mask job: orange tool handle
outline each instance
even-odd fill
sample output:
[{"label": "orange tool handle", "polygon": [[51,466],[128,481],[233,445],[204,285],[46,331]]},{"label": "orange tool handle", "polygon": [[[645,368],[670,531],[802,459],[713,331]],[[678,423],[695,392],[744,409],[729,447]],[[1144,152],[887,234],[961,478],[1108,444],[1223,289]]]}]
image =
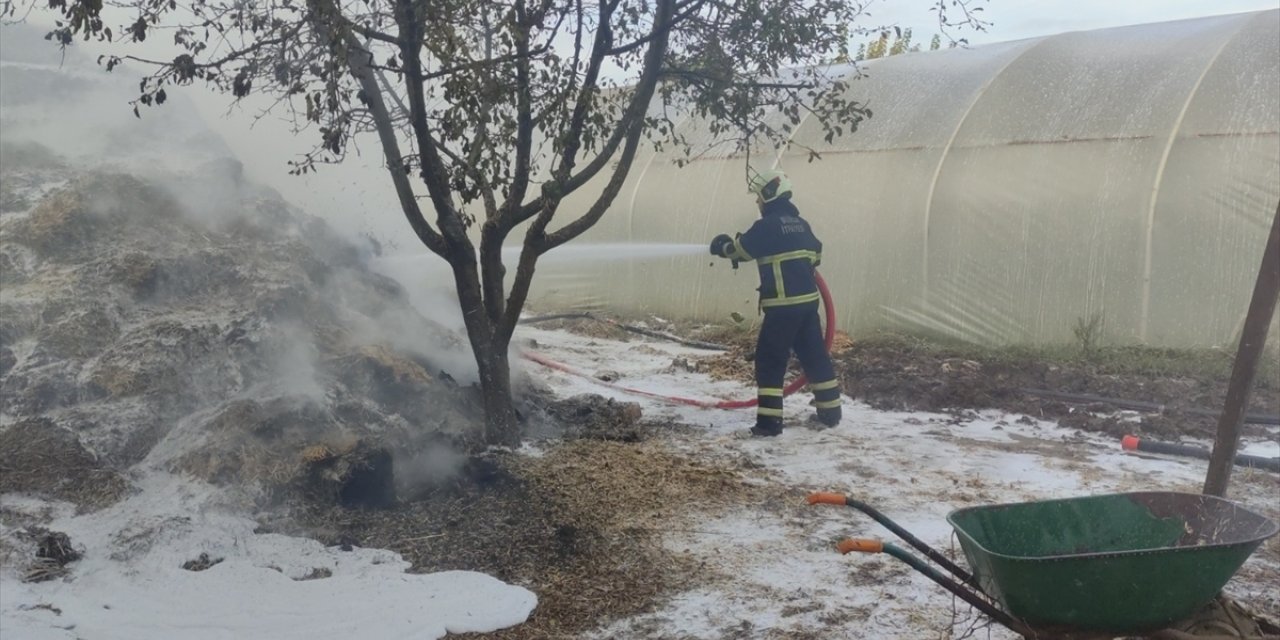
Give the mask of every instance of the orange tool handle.
[{"label": "orange tool handle", "polygon": [[829,504],[843,506],[847,505],[846,498],[843,494],[830,492],[816,492],[810,494],[807,498],[808,504]]},{"label": "orange tool handle", "polygon": [[884,549],[884,545],[881,541],[872,539],[849,538],[840,541],[837,545],[837,550],[842,554],[847,554],[851,552],[872,553],[881,553]]}]

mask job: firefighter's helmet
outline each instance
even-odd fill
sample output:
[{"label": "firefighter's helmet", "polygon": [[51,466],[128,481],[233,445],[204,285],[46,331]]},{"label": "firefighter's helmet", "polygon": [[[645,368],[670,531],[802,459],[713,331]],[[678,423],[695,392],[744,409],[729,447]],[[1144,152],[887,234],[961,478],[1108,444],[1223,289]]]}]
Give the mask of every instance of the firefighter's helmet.
[{"label": "firefighter's helmet", "polygon": [[792,192],[792,183],[782,171],[771,170],[756,174],[750,179],[749,190],[758,196],[761,202],[767,203],[784,196],[790,196]]}]

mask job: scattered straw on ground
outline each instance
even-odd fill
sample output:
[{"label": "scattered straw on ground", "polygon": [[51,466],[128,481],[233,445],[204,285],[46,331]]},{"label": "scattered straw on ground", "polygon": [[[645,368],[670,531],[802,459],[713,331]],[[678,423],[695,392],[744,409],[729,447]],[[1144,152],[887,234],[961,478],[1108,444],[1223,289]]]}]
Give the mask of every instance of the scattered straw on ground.
[{"label": "scattered straw on ground", "polygon": [[61,532],[51,531],[42,527],[31,527],[17,534],[34,542],[36,547],[35,556],[24,572],[22,580],[26,582],[41,582],[63,577],[69,573],[66,565],[81,558],[82,554],[72,544],[68,535]]},{"label": "scattered straw on ground", "polygon": [[298,520],[313,535],[325,542],[394,549],[413,563],[414,571],[477,570],[531,589],[539,595],[539,604],[528,623],[484,637],[511,640],[571,638],[608,621],[649,611],[667,596],[710,578],[694,559],[662,547],[661,533],[683,526],[682,518],[697,511],[715,511],[752,501],[759,488],[743,484],[733,471],[697,462],[653,441],[634,443],[575,441],[556,446],[539,457],[506,455],[493,459],[488,472],[425,499],[382,511],[357,511],[334,508],[315,509]]},{"label": "scattered straw on ground", "polygon": [[1188,638],[1198,637],[1215,638],[1275,638],[1275,634],[1278,629],[1268,621],[1259,619],[1256,614],[1244,606],[1230,599],[1220,595],[1190,618],[1169,628],[1177,633],[1156,634],[1155,637]]},{"label": "scattered straw on ground", "polygon": [[671,452],[665,445],[651,441],[633,445],[605,442],[573,442],[561,446],[541,458],[517,458],[515,472],[552,504],[561,520],[580,527],[621,528],[654,526],[692,509],[711,509],[740,503],[748,490],[735,473],[720,467],[712,467]]},{"label": "scattered straw on ground", "polygon": [[833,357],[838,357],[851,351],[855,346],[854,340],[847,334],[837,331],[833,339],[830,351]]},{"label": "scattered straw on ground", "polygon": [[46,419],[37,418],[19,422],[0,432],[0,493],[16,492],[72,502],[83,511],[93,511],[110,505],[125,497],[129,484],[117,473],[104,467],[99,460],[82,446],[75,434]]},{"label": "scattered straw on ground", "polygon": [[709,376],[715,380],[730,380],[748,382],[754,380],[754,362],[747,360],[747,353],[736,350],[697,361],[694,367],[695,371]]},{"label": "scattered straw on ground", "polygon": [[600,320],[585,318],[564,318],[538,323],[536,327],[547,330],[559,330],[582,336],[599,339],[605,339],[622,342],[628,342],[637,336],[615,325]]}]

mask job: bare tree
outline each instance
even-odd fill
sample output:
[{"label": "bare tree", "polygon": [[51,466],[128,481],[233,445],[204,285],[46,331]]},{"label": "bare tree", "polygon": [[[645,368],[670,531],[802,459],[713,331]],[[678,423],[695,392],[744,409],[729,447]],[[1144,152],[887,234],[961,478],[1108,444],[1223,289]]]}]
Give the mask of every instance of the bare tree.
[{"label": "bare tree", "polygon": [[[313,172],[319,164],[340,162],[356,134],[376,132],[402,210],[419,241],[450,264],[479,373],[487,414],[486,442],[511,445],[519,441],[507,353],[540,256],[582,234],[599,220],[617,196],[642,141],[696,152],[674,127],[675,113],[708,121],[714,135],[746,149],[754,143],[783,144],[803,117],[823,127],[829,139],[853,130],[871,112],[849,96],[842,69],[834,71],[822,62],[848,58],[849,32],[864,13],[861,0],[132,0],[104,5],[103,0],[47,0],[59,22],[48,38],[65,46],[80,38],[110,41],[124,48],[152,37],[172,38],[178,54],[172,59],[151,59],[117,50],[99,60],[109,71],[124,63],[147,67],[134,108],[165,103],[166,87],[203,82],[238,99],[252,94],[272,97],[276,109],[292,114],[299,129],[313,127],[321,136],[314,150],[293,164],[293,173]],[[521,254],[510,282],[500,251],[512,233],[524,233]],[[948,9],[970,19],[969,0],[930,0],[945,24]],[[13,17],[41,0],[4,0],[0,13]],[[567,210],[564,199],[581,190],[587,204]],[[107,16],[128,15],[113,31]],[[764,116],[783,113],[782,122]]]}]

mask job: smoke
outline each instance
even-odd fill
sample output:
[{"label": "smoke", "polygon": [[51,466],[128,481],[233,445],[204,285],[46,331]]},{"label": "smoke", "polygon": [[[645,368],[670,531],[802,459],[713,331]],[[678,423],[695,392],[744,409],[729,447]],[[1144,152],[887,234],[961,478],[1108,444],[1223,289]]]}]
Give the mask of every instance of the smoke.
[{"label": "smoke", "polygon": [[[295,221],[317,217],[335,227],[338,237],[303,237],[330,260],[351,261],[334,247],[345,243],[355,245],[355,257],[364,266],[383,267],[367,262],[386,247],[400,246],[385,237],[408,236],[410,247],[417,244],[398,210],[383,209],[376,212],[385,222],[386,234],[367,231],[370,208],[360,206],[371,192],[390,193],[390,186],[380,166],[371,171],[368,161],[328,168],[320,178],[286,176],[284,158],[270,144],[283,142],[279,128],[246,128],[237,147],[244,155],[236,157],[224,139],[201,116],[195,102],[208,102],[209,96],[188,96],[176,88],[164,106],[142,110],[142,118],[135,117],[127,104],[137,96],[133,76],[121,70],[108,74],[72,46],[65,60],[36,27],[13,25],[1,27],[0,123],[6,148],[25,142],[37,143],[64,159],[73,169],[141,175],[175,201],[185,216],[215,229],[245,223],[261,227],[265,234],[308,235]],[[446,263],[436,259],[433,264],[391,265],[381,272],[403,284],[413,306],[429,321],[464,337],[465,329]],[[439,349],[440,339],[425,334],[419,322],[396,311],[369,316],[360,340],[386,343],[432,357],[455,378],[476,379],[474,362],[464,340],[460,349]],[[350,295],[337,283],[329,283],[325,295],[343,299]],[[297,209],[277,204],[295,196],[302,196]],[[356,191],[344,179],[356,174],[364,185]],[[259,156],[274,157],[272,167],[263,169]],[[218,122],[218,128],[227,131],[241,122]],[[335,183],[344,185],[341,194],[328,187]],[[246,147],[244,141],[256,139],[257,148]],[[363,308],[363,301],[352,300],[353,308]],[[299,140],[290,133],[286,138],[296,145]],[[287,187],[282,191],[266,183]]]},{"label": "smoke", "polygon": [[0,126],[5,132],[5,142],[10,144],[27,141],[37,142],[65,158],[73,165],[133,173],[143,173],[192,169],[211,159],[230,156],[230,149],[194,115],[189,102],[180,94],[174,95],[172,108],[152,110],[145,119],[135,118],[127,104],[135,95],[123,76],[105,75],[101,71],[68,65],[17,63],[0,59]]},{"label": "smoke", "polygon": [[[237,210],[246,197],[263,193],[262,187],[252,187],[229,147],[205,123],[183,91],[175,88],[164,107],[145,110],[145,117],[136,117],[129,103],[137,97],[136,79],[124,73],[107,73],[93,62],[88,54],[70,46],[64,54],[43,38],[44,30],[31,25],[0,25],[0,116],[0,128],[8,156],[18,149],[23,161],[5,169],[10,186],[33,167],[32,158],[37,149],[56,157],[65,174],[114,173],[144,177],[149,186],[158,187],[179,203],[183,213],[213,227],[242,214]],[[121,202],[98,202],[95,210],[118,208]],[[55,168],[46,162],[46,173]]]},{"label": "smoke", "polygon": [[280,335],[285,346],[280,353],[276,354],[271,365],[274,370],[277,390],[282,395],[304,398],[317,404],[323,404],[325,397],[325,390],[318,381],[316,365],[319,353],[310,335],[303,328],[295,326],[284,326]]},{"label": "smoke", "polygon": [[409,495],[445,485],[462,473],[468,461],[469,457],[445,443],[440,442],[429,445],[422,451],[415,454],[397,456],[394,460],[398,489]]},{"label": "smoke", "polygon": [[381,284],[407,300],[410,306],[387,304],[387,298],[370,295],[375,289],[359,286],[352,279],[358,276],[345,272],[337,275],[326,283],[324,296],[346,311],[346,325],[354,342],[363,345],[387,345],[397,350],[417,355],[431,363],[433,376],[443,372],[462,385],[471,385],[479,381],[476,364],[468,341],[457,299],[449,291],[425,286],[412,286],[416,280],[388,274],[377,276],[387,278]]},{"label": "smoke", "polygon": [[[136,74],[107,73],[74,52],[62,61],[39,29],[0,26],[0,123],[6,160],[0,187],[7,189],[42,170],[41,181],[97,176],[82,196],[95,219],[91,228],[69,230],[86,235],[86,257],[136,291],[88,291],[89,297],[120,301],[131,315],[115,348],[122,373],[107,380],[121,389],[135,383],[157,393],[107,400],[155,414],[154,425],[138,426],[106,414],[101,426],[117,439],[133,438],[127,429],[149,430],[148,438],[114,446],[146,451],[169,435],[165,458],[176,460],[202,446],[240,450],[255,419],[289,427],[279,434],[308,443],[349,427],[355,433],[384,435],[395,453],[397,473],[408,486],[438,485],[460,472],[468,458],[443,442],[422,447],[423,434],[458,431],[474,417],[471,406],[432,406],[378,377],[372,365],[358,371],[360,347],[388,347],[392,365],[409,361],[423,366],[439,387],[439,403],[458,397],[444,387],[449,378],[466,387],[479,378],[447,266],[440,260],[428,267],[374,271],[384,247],[351,231],[367,212],[358,199],[333,198],[319,190],[303,202],[288,203],[275,188],[264,186],[253,157],[238,158],[181,91],[170,91],[168,104],[134,116],[127,103],[136,96]],[[137,383],[126,375],[134,367],[163,376]],[[408,226],[396,210],[387,221],[412,239]],[[295,401],[299,408],[276,420],[268,414]],[[327,168],[320,181],[347,174],[345,167]],[[307,205],[327,199],[330,205],[318,213]],[[236,403],[261,406],[238,416]],[[289,178],[304,189],[318,179]],[[375,186],[390,194],[384,172]],[[30,206],[44,194],[32,191]]]},{"label": "smoke", "polygon": [[447,263],[433,254],[423,253],[418,255],[379,257],[370,261],[370,267],[379,273],[391,278],[404,286],[410,302],[419,312],[445,327],[460,333],[465,331],[465,323],[454,288],[452,273]]},{"label": "smoke", "polygon": [[[441,258],[429,253],[376,258],[369,263],[372,269],[402,284],[413,307],[422,316],[447,329],[455,335],[465,337],[467,333],[449,266]],[[435,350],[429,356],[435,358],[444,358],[443,362],[453,367],[449,369],[461,381],[465,380],[467,384],[478,382],[478,375],[473,353],[467,341],[450,350]],[[513,389],[525,390],[536,382],[521,365],[518,347],[514,340],[507,351],[511,368]],[[407,349],[413,349],[413,345],[402,345]]]}]

